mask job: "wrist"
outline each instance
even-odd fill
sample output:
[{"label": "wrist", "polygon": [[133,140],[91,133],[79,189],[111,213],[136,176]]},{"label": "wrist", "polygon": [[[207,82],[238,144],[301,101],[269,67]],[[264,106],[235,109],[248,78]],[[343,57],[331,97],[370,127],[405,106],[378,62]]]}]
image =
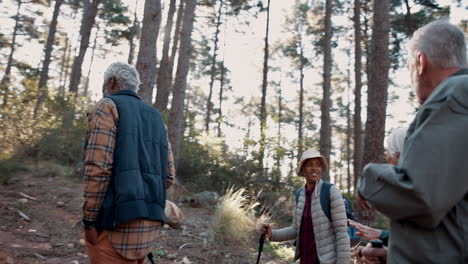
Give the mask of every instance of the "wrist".
[{"label": "wrist", "polygon": [[85,230],[89,230],[95,228],[95,221],[91,221],[83,219],[81,220],[81,224]]}]

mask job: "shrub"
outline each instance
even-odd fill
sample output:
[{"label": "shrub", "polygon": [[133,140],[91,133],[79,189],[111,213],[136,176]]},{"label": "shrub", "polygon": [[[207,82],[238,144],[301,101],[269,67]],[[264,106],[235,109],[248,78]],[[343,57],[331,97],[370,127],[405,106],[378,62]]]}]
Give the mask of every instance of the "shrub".
[{"label": "shrub", "polygon": [[0,184],[1,184],[5,185],[10,183],[12,178],[14,174],[22,171],[30,171],[30,168],[23,162],[19,160],[15,159],[8,159],[10,160],[5,160],[1,161],[0,159]]},{"label": "shrub", "polygon": [[277,242],[271,242],[270,245],[272,249],[272,254],[277,258],[287,261],[288,263],[292,263],[294,259],[295,253],[295,248],[294,246],[281,243]]}]

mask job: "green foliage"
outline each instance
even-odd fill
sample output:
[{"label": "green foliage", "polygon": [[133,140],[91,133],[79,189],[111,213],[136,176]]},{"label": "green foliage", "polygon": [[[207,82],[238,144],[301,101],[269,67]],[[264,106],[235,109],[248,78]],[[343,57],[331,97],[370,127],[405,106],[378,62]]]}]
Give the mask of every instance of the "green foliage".
[{"label": "green foliage", "polygon": [[24,213],[27,214],[29,213],[29,207],[27,203],[20,201],[18,201],[17,204],[18,211],[19,210]]},{"label": "green foliage", "polygon": [[106,24],[104,28],[106,42],[116,46],[119,44],[121,39],[130,39],[132,27],[126,27],[131,23],[129,16],[125,13],[128,13],[128,7],[123,4],[121,0],[104,0],[102,6],[100,9],[99,18],[103,20]]},{"label": "green foliage", "polygon": [[[89,107],[89,100],[82,98],[75,99],[74,94],[67,94],[63,95],[55,94],[49,94],[39,110],[35,119],[34,116],[34,110],[38,96],[38,72],[33,68],[25,64],[19,64],[18,68],[25,78],[21,81],[19,86],[11,86],[9,89],[9,95],[8,104],[0,109],[0,132],[0,156],[14,156],[23,159],[36,159],[41,158],[55,160],[64,164],[73,164],[82,159],[82,149],[86,128],[86,119],[83,111]],[[73,128],[66,130],[62,130],[62,122],[63,114],[74,104],[77,112]]]},{"label": "green foliage", "polygon": [[450,16],[450,8],[448,7],[437,9],[436,8],[424,7],[420,10],[414,13],[408,12],[404,6],[403,1],[393,1],[391,6],[390,37],[390,58],[391,68],[394,70],[404,67],[406,62],[401,54],[402,54],[404,48],[403,44],[406,39],[413,34],[415,30],[434,20]]},{"label": "green foliage", "polygon": [[8,159],[6,160],[0,160],[0,184],[1,184],[5,185],[10,183],[12,178],[16,173],[21,172],[30,171],[30,169],[23,161],[16,159]]},{"label": "green foliage", "polygon": [[295,250],[294,246],[290,245],[283,245],[282,243],[266,241],[265,245],[264,246],[264,251],[267,252],[271,253],[276,259],[280,259],[288,262],[289,263],[293,263],[294,258],[295,254]]},{"label": "green foliage", "polygon": [[242,186],[247,186],[249,183],[254,184],[253,180],[255,175],[259,172],[258,166],[253,159],[248,159],[236,153],[231,153],[227,152],[227,147],[222,139],[208,134],[200,134],[193,130],[195,134],[190,137],[184,137],[181,148],[180,157],[177,173],[178,178],[193,192],[205,190],[220,191],[220,186],[227,186],[231,184]]}]

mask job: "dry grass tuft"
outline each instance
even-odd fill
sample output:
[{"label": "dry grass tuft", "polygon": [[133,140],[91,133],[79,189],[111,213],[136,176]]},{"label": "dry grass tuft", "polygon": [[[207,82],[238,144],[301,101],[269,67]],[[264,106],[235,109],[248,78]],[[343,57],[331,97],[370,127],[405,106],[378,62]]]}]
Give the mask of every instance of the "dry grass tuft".
[{"label": "dry grass tuft", "polygon": [[226,194],[222,197],[214,215],[213,230],[214,240],[220,242],[232,243],[247,242],[251,240],[258,221],[255,215],[254,208],[258,207],[258,203],[254,201],[250,201],[245,189],[241,188],[237,190],[233,187],[232,187],[227,190]]}]

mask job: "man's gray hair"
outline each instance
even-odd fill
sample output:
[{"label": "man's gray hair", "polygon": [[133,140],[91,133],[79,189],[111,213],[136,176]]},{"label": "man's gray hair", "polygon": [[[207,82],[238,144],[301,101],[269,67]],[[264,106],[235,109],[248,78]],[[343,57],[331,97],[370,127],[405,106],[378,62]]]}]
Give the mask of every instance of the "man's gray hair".
[{"label": "man's gray hair", "polygon": [[467,67],[467,51],[465,35],[463,31],[458,27],[450,23],[445,19],[434,21],[416,30],[407,45],[409,58],[414,58],[417,52],[421,52],[425,54],[430,61],[436,65],[445,69],[457,67]]},{"label": "man's gray hair", "polygon": [[404,143],[405,138],[407,133],[407,128],[401,128],[393,129],[387,139],[387,150],[390,156],[396,158],[396,153],[400,153],[403,151]]},{"label": "man's gray hair", "polygon": [[140,80],[139,75],[136,69],[131,65],[127,63],[116,62],[111,64],[107,69],[104,75],[104,82],[107,83],[110,78],[114,78],[120,90],[130,90],[135,92],[139,92],[138,91],[140,84]]}]

